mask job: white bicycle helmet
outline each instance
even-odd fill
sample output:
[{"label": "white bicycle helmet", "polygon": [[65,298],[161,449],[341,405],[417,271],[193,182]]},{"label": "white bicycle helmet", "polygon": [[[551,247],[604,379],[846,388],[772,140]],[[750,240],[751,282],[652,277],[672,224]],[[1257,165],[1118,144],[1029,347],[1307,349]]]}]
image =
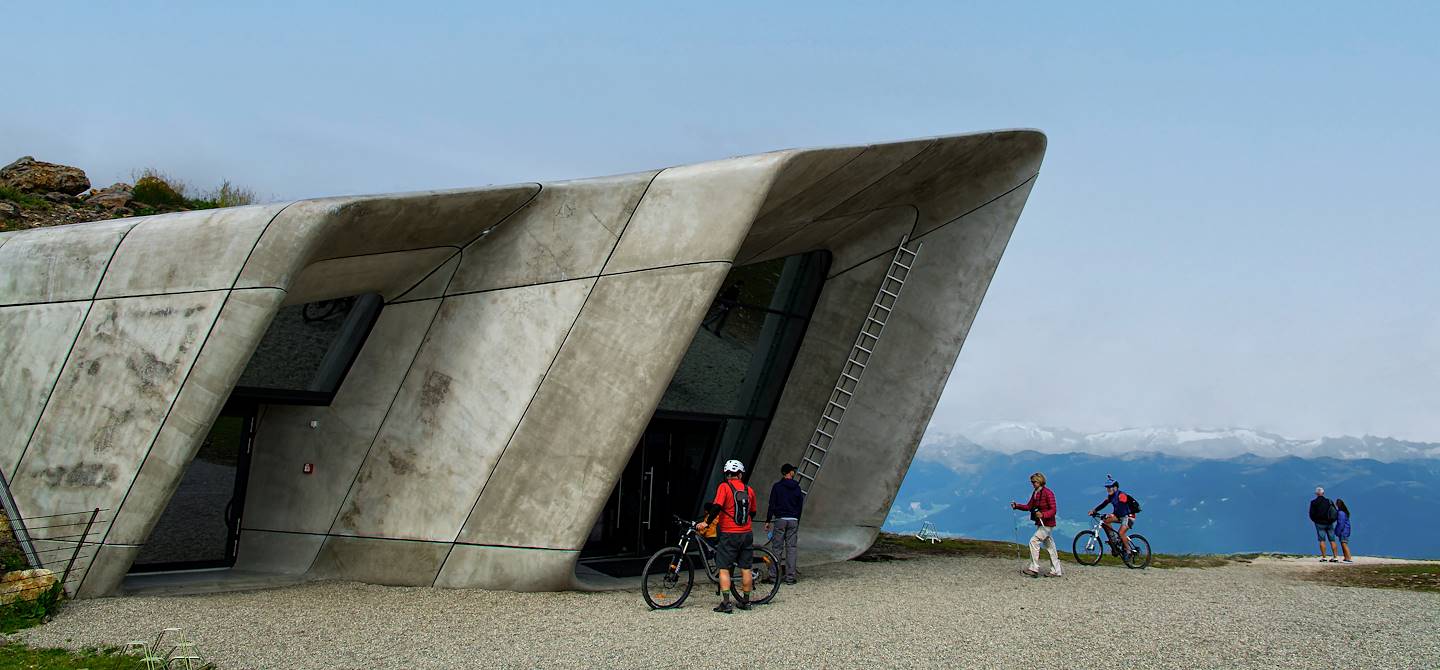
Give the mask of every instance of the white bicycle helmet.
[{"label": "white bicycle helmet", "polygon": [[725,473],[742,473],[746,471],[743,464],[740,460],[731,459],[724,464],[723,471]]}]

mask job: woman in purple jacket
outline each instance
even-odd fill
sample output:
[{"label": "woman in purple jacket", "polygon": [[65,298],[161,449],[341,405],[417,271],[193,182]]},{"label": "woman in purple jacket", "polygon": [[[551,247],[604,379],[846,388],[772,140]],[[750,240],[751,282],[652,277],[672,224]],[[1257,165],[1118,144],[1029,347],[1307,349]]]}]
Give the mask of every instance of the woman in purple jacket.
[{"label": "woman in purple jacket", "polygon": [[1336,498],[1337,517],[1338,516],[1335,526],[1335,533],[1339,540],[1343,551],[1344,558],[1343,563],[1353,563],[1353,561],[1348,543],[1351,532],[1350,514],[1348,508],[1343,500]]}]

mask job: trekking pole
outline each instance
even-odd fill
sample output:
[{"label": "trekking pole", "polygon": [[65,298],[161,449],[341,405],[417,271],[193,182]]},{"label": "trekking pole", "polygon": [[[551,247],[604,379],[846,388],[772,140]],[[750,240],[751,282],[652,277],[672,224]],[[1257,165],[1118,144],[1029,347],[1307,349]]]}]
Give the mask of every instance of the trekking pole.
[{"label": "trekking pole", "polygon": [[1018,522],[1018,511],[1012,508],[1012,523],[1013,535],[1019,558],[1024,559],[1024,552],[1019,541]]}]

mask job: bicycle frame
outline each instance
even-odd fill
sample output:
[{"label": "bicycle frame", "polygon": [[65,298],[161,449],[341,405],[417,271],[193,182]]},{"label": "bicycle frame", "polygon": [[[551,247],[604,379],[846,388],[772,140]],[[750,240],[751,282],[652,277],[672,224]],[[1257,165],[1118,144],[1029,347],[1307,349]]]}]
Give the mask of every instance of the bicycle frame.
[{"label": "bicycle frame", "polygon": [[[703,563],[707,577],[714,583],[718,584],[719,569],[714,562],[714,557],[716,553],[716,548],[711,542],[697,531],[693,524],[689,524],[685,533],[683,533],[677,545],[682,555],[689,555],[692,541],[699,545],[699,554]],[[758,574],[755,578],[759,578]]]}]

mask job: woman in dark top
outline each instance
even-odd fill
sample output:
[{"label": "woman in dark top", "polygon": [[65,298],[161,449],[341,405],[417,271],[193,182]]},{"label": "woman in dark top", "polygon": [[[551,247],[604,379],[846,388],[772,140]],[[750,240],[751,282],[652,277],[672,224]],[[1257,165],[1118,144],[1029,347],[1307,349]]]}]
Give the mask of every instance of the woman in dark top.
[{"label": "woman in dark top", "polygon": [[1344,558],[1343,562],[1348,563],[1353,563],[1353,561],[1348,543],[1351,532],[1350,514],[1348,508],[1343,500],[1336,498],[1336,505],[1338,516],[1335,526],[1335,533],[1339,540],[1343,551]]}]

